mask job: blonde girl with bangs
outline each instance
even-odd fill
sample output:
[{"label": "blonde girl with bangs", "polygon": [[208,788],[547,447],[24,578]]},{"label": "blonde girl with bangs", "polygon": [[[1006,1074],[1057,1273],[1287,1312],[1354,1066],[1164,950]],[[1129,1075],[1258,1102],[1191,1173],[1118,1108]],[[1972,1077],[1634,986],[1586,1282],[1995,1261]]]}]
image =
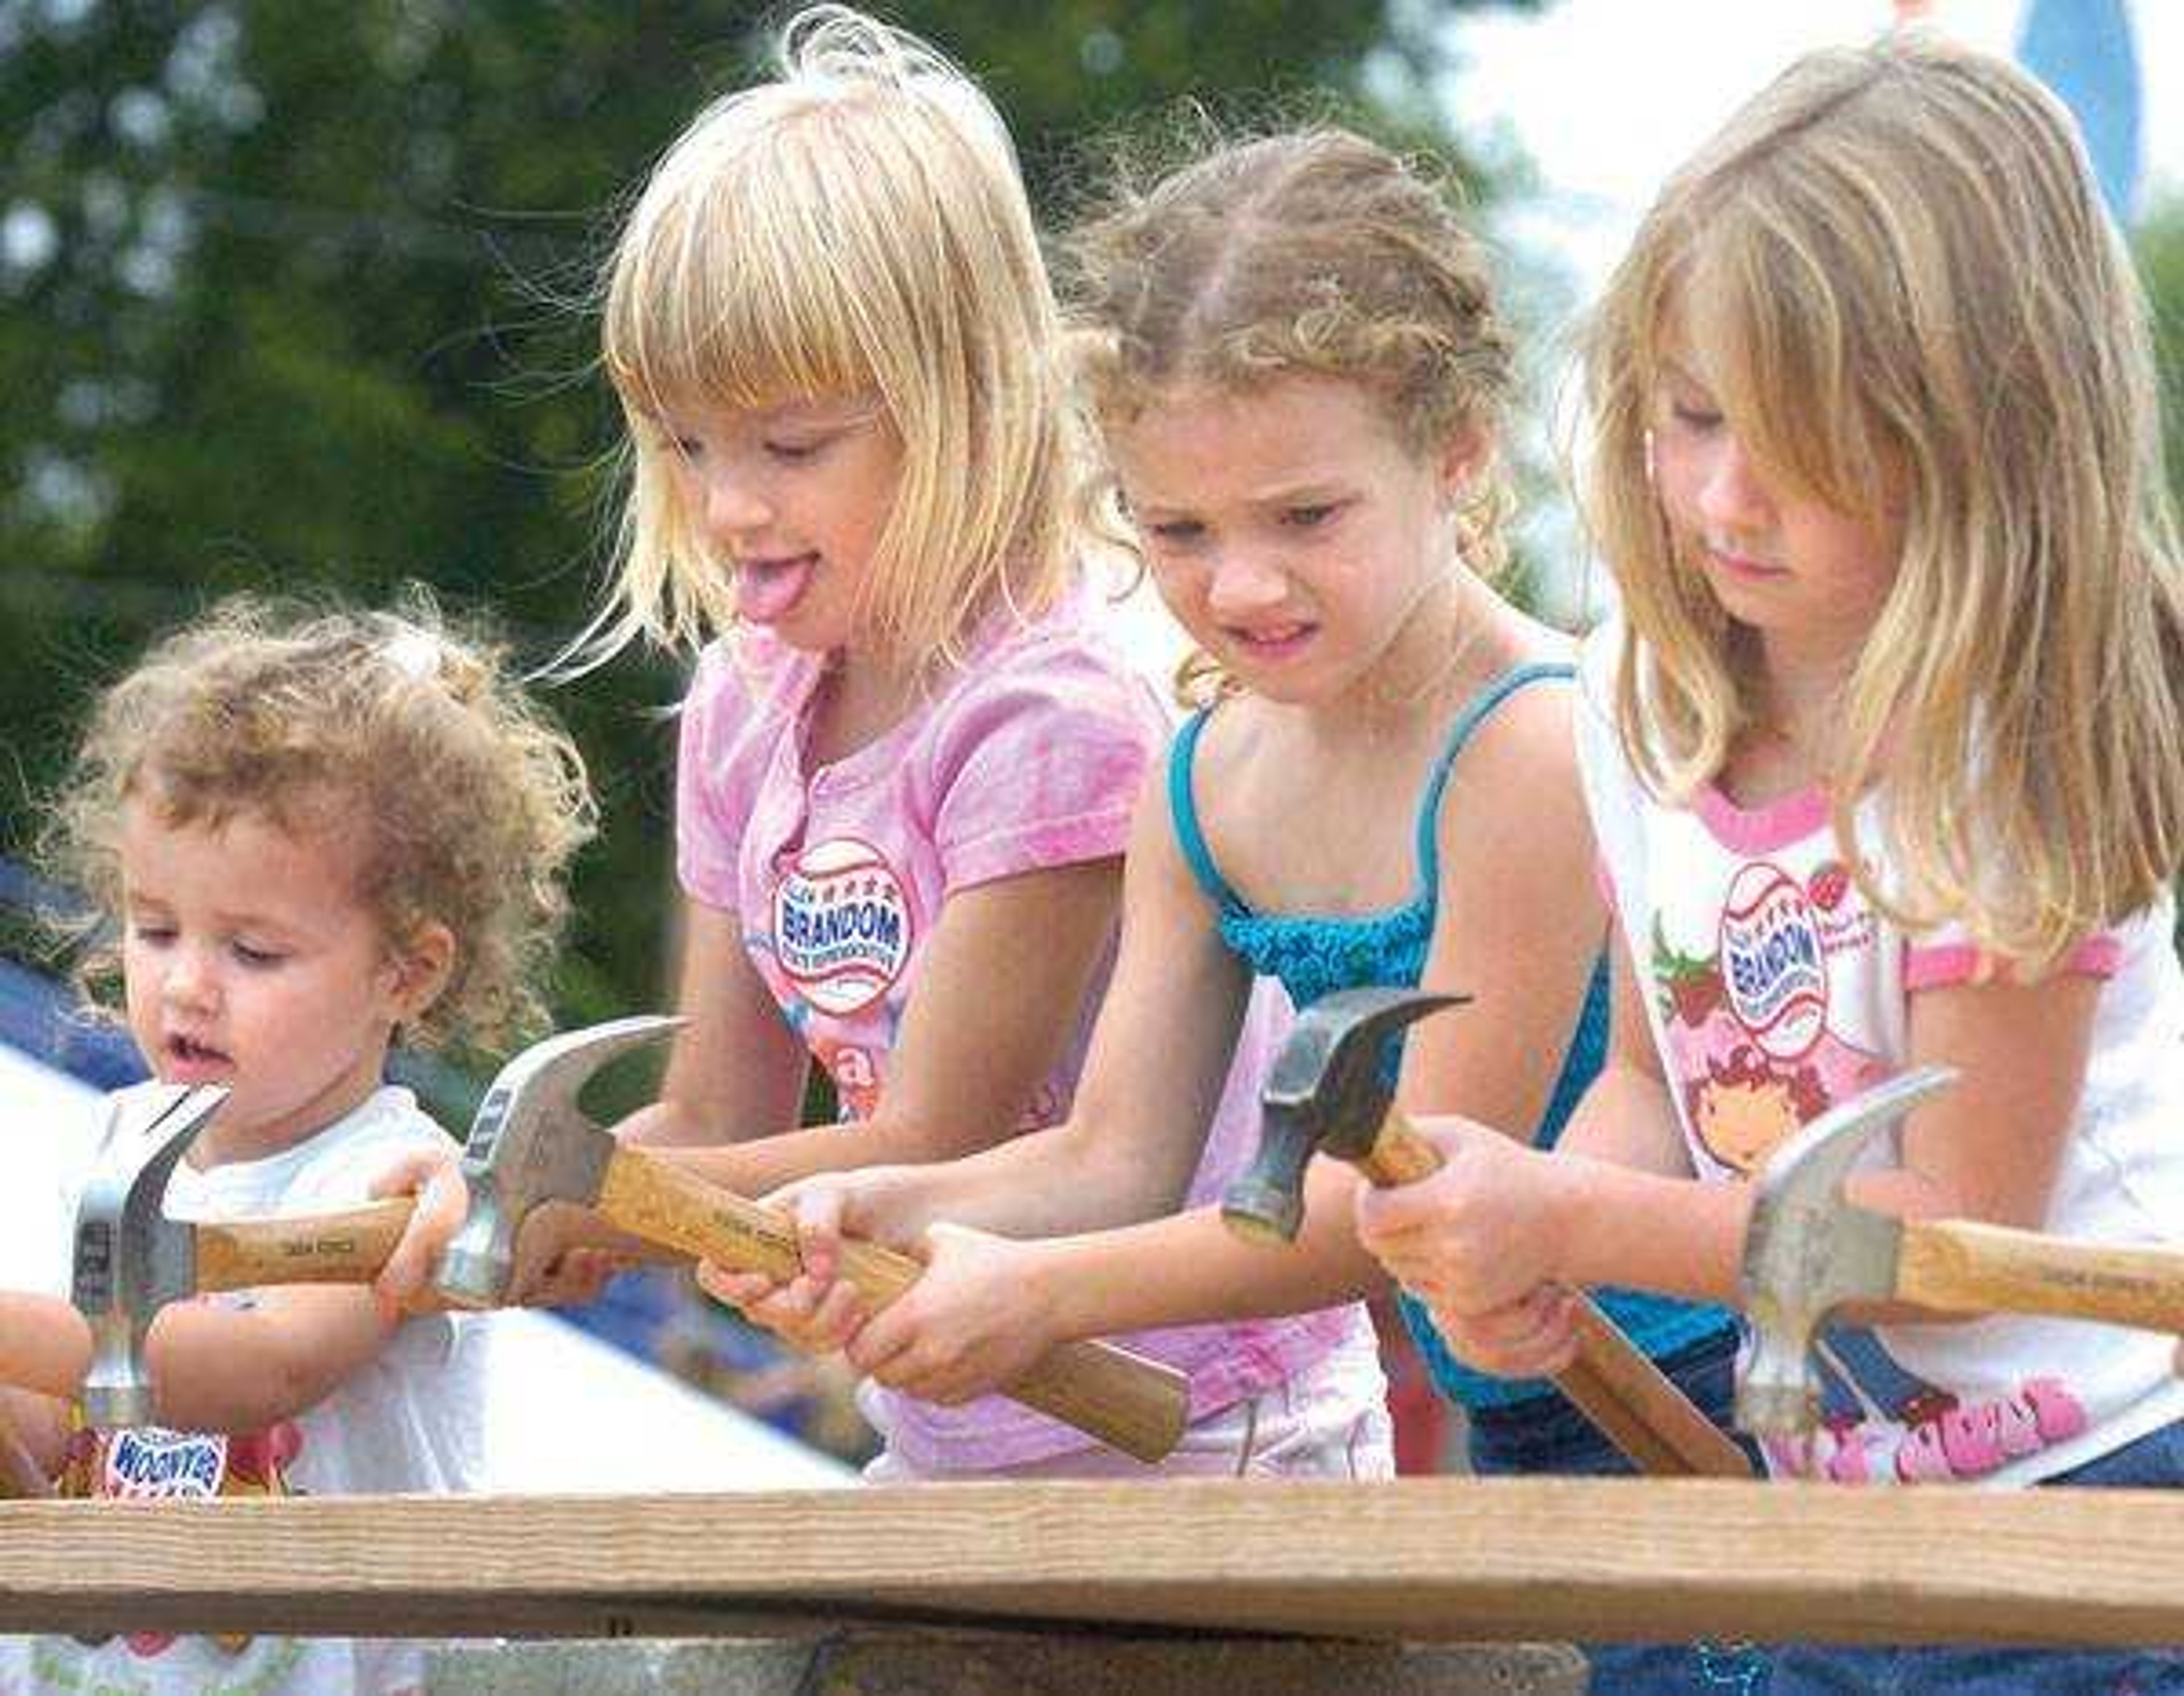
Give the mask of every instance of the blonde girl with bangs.
[{"label": "blonde girl with bangs", "polygon": [[[498,1046],[537,1029],[571,860],[592,832],[592,803],[575,746],[518,688],[499,645],[454,627],[420,595],[393,613],[235,599],[161,642],[93,702],[68,787],[55,798],[44,846],[51,871],[86,896],[85,986],[123,1019],[152,1077],[114,1095],[108,1136],[137,1136],[191,1085],[227,1091],[173,1174],[164,1204],[176,1218],[229,1221],[340,1210],[362,1203],[385,1164],[412,1150],[451,1159],[454,1143],[386,1069],[393,1046]],[[93,1338],[68,1297],[71,1269],[66,1252],[53,1257],[43,1292],[0,1294],[0,1364],[8,1413],[55,1495],[95,1499],[462,1492],[479,1488],[489,1321],[471,1314],[394,1313],[365,1288],[298,1286],[209,1296],[164,1308],[147,1338],[157,1427],[109,1431],[86,1424],[79,1398]],[[422,1647],[396,1640],[171,1636],[147,1631],[94,1641],[61,1637],[0,1639],[0,1682],[8,1688],[181,1693],[219,1689],[369,1696],[422,1688]],[[53,1215],[70,1219],[98,1163],[88,1144],[58,1184]]]},{"label": "blonde girl with bangs", "polygon": [[[1167,729],[1158,698],[1106,633],[1084,577],[1074,498],[1081,460],[1063,386],[1058,318],[1010,139],[983,94],[932,47],[840,7],[818,6],[789,20],[778,40],[778,77],[708,107],[656,165],[622,227],[605,280],[602,360],[627,415],[632,472],[616,602],[590,633],[594,656],[638,638],[701,652],[682,713],[677,830],[682,906],[679,1031],[659,1098],[618,1130],[714,1180],[752,1195],[817,1171],[956,1157],[1066,1117],[1115,945],[1123,854],[1133,807]],[[998,1398],[946,1408],[868,1386],[860,1403],[885,1440],[873,1476],[895,1479],[1068,1465],[1086,1451],[1083,1434]],[[530,1236],[531,1300],[582,1298],[632,1245],[582,1217]],[[1217,1113],[1225,1146],[1246,1149],[1279,1002],[1267,1001],[1247,1021]],[[407,1299],[460,1217],[460,1186],[438,1181],[384,1284]],[[1188,1370],[1235,1353],[1229,1333],[1212,1329],[1131,1341]],[[800,1128],[813,1061],[831,1080],[844,1123]]]},{"label": "blonde girl with bangs", "polygon": [[[1734,1296],[1754,1171],[1813,1116],[1917,1063],[1948,1063],[1959,1080],[1870,1151],[1858,1198],[1903,1217],[1967,1217],[2128,1243],[2184,1234],[2184,1002],[2169,886],[2184,855],[2184,566],[2163,481],[2146,305],[2064,109],[2015,67],[1914,31],[1801,60],[1747,106],[1662,191],[1600,305],[1589,345],[1589,505],[1623,610],[1591,642],[1580,755],[1622,939],[1609,1066],[1569,1136],[1592,1160],[1537,1162],[1469,1126],[1447,1127],[1448,1172],[1367,1203],[1367,1240],[1432,1308],[1458,1349],[1490,1370],[1535,1370],[1568,1346],[1543,1286],[1596,1276],[1715,1299]],[[1772,1453],[1776,1470],[1849,1481],[2174,1485],[2184,1464],[2184,1393],[2164,1338],[2089,1324],[1886,1310],[1825,1333],[1824,1428],[1814,1446]],[[2031,1676],[1942,1659],[1905,1669],[1942,1688]],[[2138,1681],[2134,1688],[2184,1688],[2174,1665]],[[1786,1665],[1769,1690],[1805,1687]]]}]

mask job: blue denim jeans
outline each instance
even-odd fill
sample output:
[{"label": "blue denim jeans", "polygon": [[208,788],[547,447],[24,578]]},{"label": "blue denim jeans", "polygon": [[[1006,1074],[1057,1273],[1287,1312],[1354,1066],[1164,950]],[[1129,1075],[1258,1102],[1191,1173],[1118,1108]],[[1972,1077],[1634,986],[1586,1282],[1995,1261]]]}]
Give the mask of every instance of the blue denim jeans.
[{"label": "blue denim jeans", "polygon": [[[1688,1682],[1644,1676],[1626,1680],[1612,1666],[1596,1664],[1591,1688],[1603,1692],[1698,1691],[1743,1696],[2184,1696],[2184,1649],[2017,1649],[1988,1646],[1907,1648],[1789,1643],[1730,1652],[1706,1651]],[[2184,1486],[2184,1421],[2179,1421],[2036,1487],[2151,1488]]]},{"label": "blue denim jeans", "polygon": [[[1483,1476],[1525,1474],[1595,1476],[1632,1476],[1635,1468],[1574,1405],[1557,1395],[1474,1412],[1470,1418],[1468,1453],[1474,1472]],[[1711,1691],[1728,1696],[1755,1696],[1760,1687],[1748,1680],[1764,1676],[1764,1663],[1743,1647],[1702,1643],[1580,1644],[1588,1661],[1591,1688],[1600,1692]],[[1726,1326],[1661,1358],[1656,1364],[1716,1425],[1730,1430],[1737,1332]],[[1763,1470],[1754,1450],[1755,1471]]]}]

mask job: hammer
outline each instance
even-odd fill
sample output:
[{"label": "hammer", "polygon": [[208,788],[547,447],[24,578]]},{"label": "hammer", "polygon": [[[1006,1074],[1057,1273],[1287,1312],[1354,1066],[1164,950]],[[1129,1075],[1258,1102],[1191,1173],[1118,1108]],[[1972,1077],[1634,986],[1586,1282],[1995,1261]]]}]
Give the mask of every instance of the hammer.
[{"label": "hammer", "polygon": [[2036,1314],[2184,1333],[2184,1249],[2120,1247],[1973,1221],[1900,1219],[1852,1205],[1843,1193],[1844,1180],[1877,1133],[1956,1079],[1948,1067],[1915,1068],[1820,1115],[1774,1153],[1759,1179],[1746,1239],[1741,1282],[1755,1338],[1737,1390],[1736,1422],[1753,1435],[1791,1437],[1811,1431],[1819,1421],[1819,1392],[1808,1350],[1829,1310],[1852,1302],[1904,1302],[1938,1312]]},{"label": "hammer", "polygon": [[168,1219],[163,1202],[174,1169],[192,1141],[227,1099],[224,1087],[201,1086],[175,1093],[147,1124],[131,1129],[111,1119],[99,1162],[79,1202],[73,1243],[72,1300],[93,1331],[93,1358],[82,1391],[86,1419],[97,1426],[149,1424],[153,1416],[153,1389],[142,1363],[143,1337],[161,1307],[203,1292],[310,1282],[367,1282],[383,1265],[409,1220],[414,1203],[402,1198],[337,1213],[226,1223],[192,1223]]},{"label": "hammer", "polygon": [[[1314,1152],[1324,1152],[1356,1164],[1373,1184],[1383,1187],[1418,1180],[1440,1169],[1440,1154],[1395,1105],[1380,1062],[1384,1039],[1414,1019],[1469,998],[1398,988],[1368,987],[1328,994],[1300,1014],[1262,1089],[1262,1142],[1252,1164],[1223,1195],[1223,1219],[1240,1236],[1269,1243],[1293,1241],[1302,1221],[1304,1170]],[[1750,1476],[1752,1465],[1743,1449],[1711,1423],[1588,1297],[1576,1299],[1577,1358],[1552,1381],[1642,1470],[1661,1476]]]},{"label": "hammer", "polygon": [[[694,1258],[786,1280],[802,1267],[794,1221],[636,1148],[627,1147],[578,1109],[577,1094],[604,1061],[674,1029],[680,1019],[641,1015],[563,1034],[534,1046],[501,1068],[475,1116],[461,1168],[469,1193],[469,1215],[437,1265],[437,1286],[450,1300],[473,1306],[499,1300],[512,1271],[515,1240],[524,1219],[540,1202],[559,1201],[592,1209],[620,1230]],[[1182,1373],[1103,1342],[1072,1342],[1052,1350],[1006,1391],[1016,1400],[1067,1423],[1147,1463],[1166,1456],[1179,1439],[1186,1416],[1189,1383]],[[924,1270],[920,1261],[866,1241],[844,1242],[842,1271],[874,1310],[900,1297]]]}]

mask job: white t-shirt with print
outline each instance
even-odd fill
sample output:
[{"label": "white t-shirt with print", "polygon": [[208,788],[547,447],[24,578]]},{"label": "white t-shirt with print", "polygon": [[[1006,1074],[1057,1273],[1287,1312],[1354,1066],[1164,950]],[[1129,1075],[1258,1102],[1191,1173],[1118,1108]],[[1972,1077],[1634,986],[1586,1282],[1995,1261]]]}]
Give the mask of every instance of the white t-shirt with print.
[{"label": "white t-shirt with print", "polygon": [[[100,1497],[450,1492],[479,1487],[488,1320],[484,1315],[435,1314],[408,1319],[383,1349],[316,1405],[265,1431],[236,1437],[158,1431],[81,1434],[70,1483]],[[93,1646],[63,1636],[0,1640],[0,1689],[177,1696],[181,1693],[309,1693],[309,1696],[370,1696],[421,1688],[422,1645],[387,1639],[174,1637],[148,1632],[116,1637]],[[336,1124],[273,1156],[200,1171],[184,1163],[176,1169],[166,1200],[170,1217],[224,1221],[348,1209],[368,1200],[370,1183],[402,1152],[453,1146],[406,1089],[386,1086]],[[155,1085],[120,1092],[120,1125],[154,1111],[171,1093]],[[62,1202],[70,1217],[88,1169],[75,1174]],[[70,1268],[53,1268],[53,1293],[67,1294]],[[203,1298],[247,1304],[247,1291]]]},{"label": "white t-shirt with print", "polygon": [[[1813,1117],[1905,1069],[1911,997],[1972,977],[1980,957],[1959,929],[1908,933],[1871,907],[1850,876],[1818,790],[1745,810],[1712,788],[1685,807],[1650,796],[1624,755],[1612,719],[1620,627],[1608,625],[1589,640],[1577,734],[1581,769],[1609,892],[1695,1169],[1703,1180],[1743,1180]],[[1791,1444],[1769,1453],[1775,1471],[1811,1471],[1841,1481],[2028,1482],[2075,1468],[2184,1415],[2170,1336],[2075,1321],[2000,1315],[1963,1323],[1825,1327],[1815,1348],[1824,1387],[1823,1427],[1808,1457]],[[2166,900],[2075,947],[2064,967],[2102,980],[2080,1108],[2062,1148],[2044,1230],[2118,1245],[2167,1243],[2184,1234],[2184,980],[2172,943],[2173,905]],[[1886,877],[1875,802],[1857,813],[1858,852]],[[1864,1152],[1863,1167],[1899,1164],[1896,1135],[1883,1134]]]}]

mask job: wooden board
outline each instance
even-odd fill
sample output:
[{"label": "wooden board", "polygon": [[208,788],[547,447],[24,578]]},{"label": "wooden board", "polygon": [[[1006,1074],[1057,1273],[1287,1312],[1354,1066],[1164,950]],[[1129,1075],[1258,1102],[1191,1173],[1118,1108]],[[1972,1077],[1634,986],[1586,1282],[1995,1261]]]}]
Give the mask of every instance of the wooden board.
[{"label": "wooden board", "polygon": [[574,1637],[748,1631],[756,1624],[816,1619],[1178,1627],[1429,1641],[1668,1637],[2150,1643],[2184,1638],[2184,1498],[2148,1492],[1850,1489],[1721,1481],[1435,1478],[1369,1486],[1280,1482],[960,1484],[852,1491],[644,1498],[323,1498],[187,1504],[0,1503],[0,1629],[156,1629]]}]

